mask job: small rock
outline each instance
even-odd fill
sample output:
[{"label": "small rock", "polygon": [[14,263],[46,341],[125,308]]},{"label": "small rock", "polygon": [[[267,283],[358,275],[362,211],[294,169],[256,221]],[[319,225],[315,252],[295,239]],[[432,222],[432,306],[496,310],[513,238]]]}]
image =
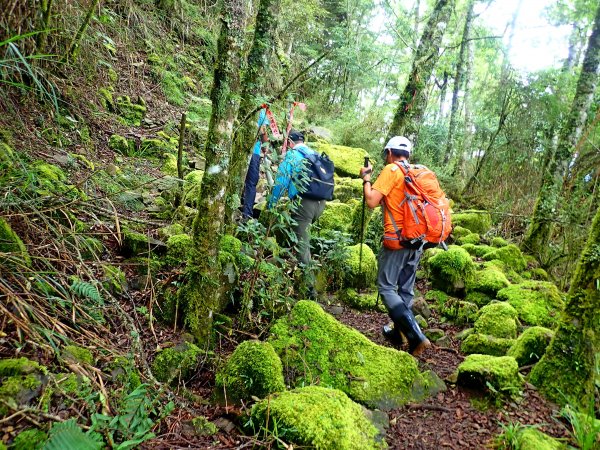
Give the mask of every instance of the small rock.
[{"label": "small rock", "polygon": [[229,434],[230,433],[234,430],[235,430],[236,426],[233,422],[227,419],[227,418],[222,417],[217,419],[213,422],[219,429],[220,429]]},{"label": "small rock", "polygon": [[415,318],[416,321],[420,327],[420,328],[424,329],[428,327],[428,325],[427,321],[424,317],[419,314],[420,315],[416,315]]},{"label": "small rock", "polygon": [[449,337],[447,336],[442,336],[442,337],[435,341],[435,343],[438,347],[449,348],[451,347],[451,342]]},{"label": "small rock", "polygon": [[338,316],[340,315],[344,312],[344,308],[342,306],[334,305],[329,308],[329,313],[333,315],[334,316]]},{"label": "small rock", "polygon": [[439,329],[431,328],[433,329],[428,329],[424,331],[424,333],[428,338],[430,340],[434,342],[436,342],[441,338],[445,336],[445,334],[443,330]]},{"label": "small rock", "polygon": [[465,339],[474,332],[474,329],[472,328],[466,328],[455,335],[455,337],[457,340],[461,340],[461,341]]},{"label": "small rock", "polygon": [[429,307],[426,301],[423,297],[419,297],[414,300],[414,302],[412,306],[413,313],[416,315],[421,315],[424,319],[429,319],[431,315],[431,312]]}]

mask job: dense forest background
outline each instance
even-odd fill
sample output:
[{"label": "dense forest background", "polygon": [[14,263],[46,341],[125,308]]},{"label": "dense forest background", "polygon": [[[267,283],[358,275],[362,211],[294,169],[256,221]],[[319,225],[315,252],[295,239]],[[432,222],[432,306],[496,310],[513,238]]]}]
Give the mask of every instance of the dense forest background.
[{"label": "dense forest background", "polygon": [[[197,449],[213,444],[234,449],[226,430],[240,410],[208,406],[217,370],[239,341],[265,338],[273,321],[290,310],[303,293],[292,251],[281,240],[289,231],[289,212],[265,213],[259,222],[239,225],[239,208],[248,156],[257,134],[256,119],[261,106],[267,103],[284,130],[290,121],[293,102],[304,102],[307,110],[294,109],[293,124],[319,149],[341,152],[342,177],[338,198],[362,198],[353,161],[368,155],[379,170],[383,143],[392,135],[407,135],[415,144],[413,161],[434,169],[456,212],[472,212],[492,219],[483,239],[502,237],[528,256],[528,264],[557,286],[568,308],[556,324],[556,343],[544,362],[551,369],[569,347],[586,368],[573,375],[584,391],[547,394],[558,404],[577,397],[592,402],[588,417],[598,417],[599,286],[600,130],[599,122],[600,6],[597,0],[559,0],[548,5],[542,14],[557,33],[569,30],[555,65],[534,71],[512,67],[512,49],[524,45],[516,31],[531,19],[522,13],[526,0],[518,1],[504,23],[491,23],[487,11],[495,5],[492,0],[76,0],[0,0],[0,341],[0,419],[4,432],[0,445],[12,445],[19,431],[33,425],[44,432],[37,445],[58,445],[56,435],[81,440],[76,447],[132,448],[159,435],[156,445],[176,448],[170,430],[195,417],[227,416],[231,421],[219,425],[220,441],[195,422]],[[315,259],[321,270],[321,293],[335,303],[338,288],[345,287],[345,247],[360,244],[359,204],[345,202],[346,215],[330,226],[330,233],[314,233]],[[262,433],[253,445],[285,446],[276,433]],[[375,214],[363,237],[375,252],[378,248]],[[157,375],[157,353],[181,369]],[[18,375],[25,384],[33,372],[37,377],[25,391],[7,382]],[[164,348],[184,346],[186,356],[165,356]],[[184,373],[185,358],[192,358],[194,376]],[[21,355],[31,359],[24,367],[12,365]],[[79,377],[69,389],[63,383],[72,373]],[[70,427],[72,417],[84,428]],[[258,190],[269,195],[264,180]],[[599,443],[592,434],[590,448]]]}]

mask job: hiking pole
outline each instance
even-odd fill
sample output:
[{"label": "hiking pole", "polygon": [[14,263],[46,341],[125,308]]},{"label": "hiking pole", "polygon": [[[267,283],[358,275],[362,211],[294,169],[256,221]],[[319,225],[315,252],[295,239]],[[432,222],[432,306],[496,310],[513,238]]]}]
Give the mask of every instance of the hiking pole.
[{"label": "hiking pole", "polygon": [[[359,259],[359,278],[364,286],[364,278],[362,270],[362,257],[363,249],[364,231],[365,209],[366,202],[366,198],[364,194],[364,186],[363,188],[363,193],[362,206],[361,217],[360,236]],[[364,162],[364,167],[367,168],[369,164],[369,157],[365,155]]]}]

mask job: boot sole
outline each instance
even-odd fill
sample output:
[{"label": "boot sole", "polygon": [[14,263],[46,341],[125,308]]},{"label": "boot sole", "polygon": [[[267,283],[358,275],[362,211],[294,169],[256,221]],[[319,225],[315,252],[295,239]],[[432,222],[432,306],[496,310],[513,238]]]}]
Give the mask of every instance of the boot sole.
[{"label": "boot sole", "polygon": [[429,340],[427,339],[426,339],[420,343],[411,353],[414,357],[419,355],[427,349],[431,348],[432,346]]}]

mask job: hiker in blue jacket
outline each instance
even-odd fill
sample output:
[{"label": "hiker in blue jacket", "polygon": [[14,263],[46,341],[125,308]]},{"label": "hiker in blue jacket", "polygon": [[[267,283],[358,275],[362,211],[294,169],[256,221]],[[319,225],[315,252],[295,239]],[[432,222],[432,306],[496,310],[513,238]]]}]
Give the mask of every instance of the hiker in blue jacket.
[{"label": "hiker in blue jacket", "polygon": [[259,114],[257,139],[253,147],[249,165],[246,176],[242,200],[242,211],[243,219],[246,220],[253,217],[253,211],[256,195],[256,187],[258,183],[260,175],[260,164],[262,156],[262,146],[269,141],[268,135],[265,126],[270,124],[266,116],[266,110],[262,109]]},{"label": "hiker in blue jacket", "polygon": [[[291,130],[288,137],[289,148],[282,163],[279,165],[272,194],[267,205],[268,209],[272,209],[279,199],[286,194],[292,200],[299,196],[298,183],[303,173],[306,169],[306,155],[317,154],[304,143],[304,136],[300,131]],[[292,217],[296,224],[293,230],[296,235],[298,243],[298,255],[300,262],[307,268],[310,264],[311,259],[310,248],[310,227],[321,215],[325,208],[326,201],[305,198],[300,195],[299,204],[292,212]],[[308,298],[316,299],[317,295],[314,285],[314,277],[310,270],[306,270],[306,282],[308,286]]]}]

